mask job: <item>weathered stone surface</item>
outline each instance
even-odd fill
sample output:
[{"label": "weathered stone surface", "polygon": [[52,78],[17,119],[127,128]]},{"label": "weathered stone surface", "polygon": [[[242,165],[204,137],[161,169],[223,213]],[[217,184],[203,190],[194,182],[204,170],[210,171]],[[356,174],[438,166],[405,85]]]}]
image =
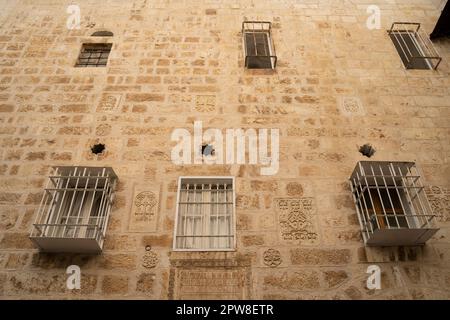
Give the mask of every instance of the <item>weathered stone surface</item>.
[{"label": "weathered stone surface", "polygon": [[349,279],[349,276],[346,271],[340,270],[336,271],[327,271],[323,272],[323,276],[326,283],[329,288],[333,288],[334,287],[339,286]]},{"label": "weathered stone surface", "polygon": [[12,209],[2,209],[2,211],[0,211],[0,231],[4,230],[8,230],[14,227],[18,219],[19,215],[18,211],[15,209],[10,208]]},{"label": "weathered stone surface", "polygon": [[139,293],[149,294],[153,294],[154,292],[154,284],[156,277],[157,276],[153,273],[143,273],[138,276],[138,277],[136,285],[136,291]]},{"label": "weathered stone surface", "polygon": [[0,242],[0,249],[29,249],[34,248],[33,244],[29,238],[29,234],[27,233],[4,233],[2,238]]},{"label": "weathered stone surface", "polygon": [[137,242],[135,237],[130,235],[124,235],[108,234],[105,239],[104,246],[104,250],[123,251],[136,251]]},{"label": "weathered stone surface", "polygon": [[290,290],[294,291],[298,291],[310,289],[317,289],[320,287],[320,283],[319,279],[318,272],[314,271],[307,271],[305,270],[301,272],[293,272],[289,273],[285,272],[281,274],[272,274],[264,277],[264,284],[267,288],[271,287],[274,288]]},{"label": "weathered stone surface", "polygon": [[107,275],[103,277],[101,288],[102,289],[102,293],[106,295],[122,295],[127,293],[128,292],[129,280],[127,276],[126,276]]},{"label": "weathered stone surface", "polygon": [[[99,9],[96,1],[77,0],[82,11],[80,29],[63,31],[68,14],[58,1],[37,0],[29,1],[1,1],[0,29],[0,297],[6,299],[181,298],[367,299],[449,299],[450,238],[449,187],[449,49],[444,40],[434,42],[444,61],[436,72],[406,70],[385,31],[399,16],[421,23],[427,31],[435,25],[439,15],[438,0],[394,1],[376,1],[383,13],[381,30],[366,29],[368,1],[267,1],[196,1],[194,6],[186,1],[110,1]],[[377,150],[374,160],[417,162],[440,230],[423,248],[364,247],[348,180],[356,161],[364,160],[357,147],[370,142]],[[120,180],[107,228],[103,252],[99,255],[38,253],[29,237],[50,165],[112,166]],[[218,176],[235,176],[236,252],[174,252],[172,247],[177,207],[177,189],[179,176]],[[204,165],[175,165],[171,160],[173,129],[186,129],[193,134],[192,122],[201,120],[204,129],[280,129],[279,170],[275,176],[261,176],[260,165],[248,165],[249,151],[245,150],[246,164]],[[245,70],[241,30],[243,18],[270,20],[278,62],[275,70]],[[105,68],[72,68],[84,41],[112,41],[114,45]],[[82,290],[68,291],[65,286],[66,267],[73,264],[82,267]],[[366,266],[373,264],[382,266],[382,290],[366,290]],[[102,39],[90,37],[97,27],[113,28],[114,37]],[[106,151],[94,157],[90,149],[94,143],[106,143]],[[148,244],[158,260],[145,253]],[[298,37],[299,30],[308,37]]]},{"label": "weathered stone surface", "polygon": [[216,268],[205,268],[201,269],[179,269],[174,273],[175,281],[173,290],[175,299],[193,299],[197,300],[206,299],[244,299],[249,297],[247,282],[249,280],[246,273],[243,269],[233,268],[221,270]]},{"label": "weathered stone surface", "polygon": [[102,254],[97,265],[101,268],[107,270],[118,270],[122,269],[130,271],[135,269],[137,264],[135,255],[127,254]]},{"label": "weathered stone surface", "polygon": [[246,236],[242,236],[242,242],[243,246],[247,247],[250,246],[259,246],[264,245],[264,237],[261,235],[250,235]]},{"label": "weathered stone surface", "polygon": [[303,194],[303,188],[301,184],[296,182],[289,182],[286,186],[286,192],[288,196],[300,196],[300,198]]},{"label": "weathered stone surface", "polygon": [[98,257],[90,255],[74,254],[50,253],[35,253],[32,255],[31,264],[31,268],[48,269],[64,269],[71,265],[78,265],[80,268],[85,269],[89,268]]},{"label": "weathered stone surface", "polygon": [[351,251],[348,249],[314,249],[299,248],[295,249],[291,249],[291,263],[295,265],[343,265],[347,264],[351,262]]},{"label": "weathered stone surface", "polygon": [[162,235],[160,236],[144,236],[142,239],[142,243],[143,247],[150,245],[152,247],[167,247],[172,245],[172,236],[166,235]]},{"label": "weathered stone surface", "polygon": [[8,259],[5,266],[6,269],[12,269],[14,270],[21,269],[26,265],[28,261],[29,255],[28,253],[13,253],[9,254]]}]

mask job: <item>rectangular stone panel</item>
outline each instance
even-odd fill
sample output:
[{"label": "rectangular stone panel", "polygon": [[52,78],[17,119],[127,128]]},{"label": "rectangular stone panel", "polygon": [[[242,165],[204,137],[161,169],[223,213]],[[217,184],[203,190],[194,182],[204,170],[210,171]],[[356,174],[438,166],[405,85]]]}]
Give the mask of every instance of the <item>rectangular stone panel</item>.
[{"label": "rectangular stone panel", "polygon": [[319,237],[317,229],[316,208],[315,202],[313,198],[277,198],[275,202],[278,219],[278,226],[280,238],[283,242],[288,242],[296,244],[309,245],[314,245],[319,243]]},{"label": "rectangular stone panel", "polygon": [[132,204],[128,229],[131,232],[157,232],[157,227],[160,204],[160,186],[155,186],[150,183],[146,185],[139,184],[135,186],[132,200]]},{"label": "rectangular stone panel", "polygon": [[220,300],[235,300],[248,299],[248,278],[246,270],[242,268],[223,269],[221,270],[210,268],[200,268],[198,269],[177,269],[175,272],[175,285],[174,298],[182,300],[211,300],[215,299]]}]

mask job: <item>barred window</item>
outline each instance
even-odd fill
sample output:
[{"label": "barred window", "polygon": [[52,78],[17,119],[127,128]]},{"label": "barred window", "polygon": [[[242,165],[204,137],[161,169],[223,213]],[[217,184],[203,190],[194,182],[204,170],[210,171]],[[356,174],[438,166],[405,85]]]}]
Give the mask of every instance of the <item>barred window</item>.
[{"label": "barred window", "polygon": [[419,172],[415,164],[411,162],[365,161],[361,161],[356,166],[350,178],[350,184],[363,238],[367,245],[391,246],[404,245],[422,245],[437,232],[438,228],[435,223],[435,218],[425,193]]},{"label": "barred window", "polygon": [[174,246],[174,250],[180,250],[204,251],[212,250],[221,251],[234,250],[235,244],[234,205],[234,178],[226,177],[207,177],[203,178],[185,177],[181,177],[179,181],[177,207],[177,220],[175,229]]},{"label": "barred window", "polygon": [[245,21],[247,22],[243,22],[242,29],[244,39],[245,57],[245,67],[249,69],[274,69],[276,66],[277,59],[271,35],[271,22]]},{"label": "barred window", "polygon": [[388,33],[404,65],[406,69],[422,69],[426,70],[433,69],[437,69],[442,59],[430,39],[422,32],[420,23],[398,22],[394,22]]},{"label": "barred window", "polygon": [[104,167],[62,167],[55,167],[49,178],[38,212],[30,238],[42,251],[57,252],[97,253],[101,252],[112,205],[117,177],[112,168]]},{"label": "barred window", "polygon": [[111,51],[112,47],[112,43],[103,43],[99,44],[83,44],[82,49],[75,67],[103,67],[107,65],[109,55]]}]

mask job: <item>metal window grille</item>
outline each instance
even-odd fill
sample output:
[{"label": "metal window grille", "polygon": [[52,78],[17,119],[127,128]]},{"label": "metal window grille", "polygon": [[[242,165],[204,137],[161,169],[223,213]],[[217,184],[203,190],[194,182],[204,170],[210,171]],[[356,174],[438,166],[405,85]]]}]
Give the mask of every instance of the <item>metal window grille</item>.
[{"label": "metal window grille", "polygon": [[350,184],[364,241],[369,245],[418,245],[423,244],[438,231],[433,214],[423,187],[418,170],[413,162],[390,162],[362,161],[357,164],[350,178]]},{"label": "metal window grille", "polygon": [[394,22],[391,27],[388,33],[393,43],[401,58],[404,65],[407,69],[437,69],[442,59],[430,39],[424,34],[420,28],[420,23]]},{"label": "metal window grille", "polygon": [[55,252],[72,252],[97,253],[101,251],[111,209],[117,177],[112,168],[84,167],[54,167],[47,184],[38,212],[30,238],[35,242],[42,251]]},{"label": "metal window grille", "polygon": [[82,49],[76,64],[76,67],[103,67],[107,65],[108,59],[110,53],[112,48],[112,44],[108,43],[104,43],[100,44],[83,44]]},{"label": "metal window grille", "polygon": [[235,246],[234,203],[234,199],[233,178],[225,178],[209,177],[207,178],[180,178],[178,191],[177,210],[177,218],[174,242],[174,249],[179,250],[206,251],[211,250],[222,251],[233,250]]},{"label": "metal window grille", "polygon": [[242,31],[244,40],[245,58],[245,67],[251,69],[275,69],[277,62],[277,56],[276,56],[271,34],[271,23],[269,22],[247,21],[242,23]]}]

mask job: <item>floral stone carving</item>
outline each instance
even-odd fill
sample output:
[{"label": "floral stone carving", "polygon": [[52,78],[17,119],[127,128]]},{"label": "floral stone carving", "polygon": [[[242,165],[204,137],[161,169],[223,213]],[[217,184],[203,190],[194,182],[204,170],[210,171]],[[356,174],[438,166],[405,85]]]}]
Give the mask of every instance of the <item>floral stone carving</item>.
[{"label": "floral stone carving", "polygon": [[280,265],[282,261],[281,255],[279,251],[274,249],[268,249],[263,253],[264,264],[270,267],[276,267]]}]

